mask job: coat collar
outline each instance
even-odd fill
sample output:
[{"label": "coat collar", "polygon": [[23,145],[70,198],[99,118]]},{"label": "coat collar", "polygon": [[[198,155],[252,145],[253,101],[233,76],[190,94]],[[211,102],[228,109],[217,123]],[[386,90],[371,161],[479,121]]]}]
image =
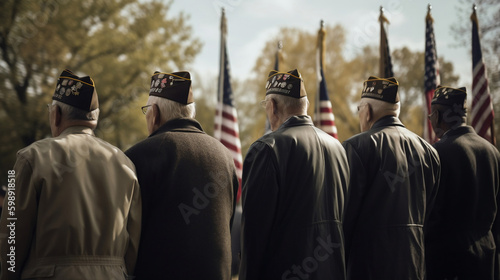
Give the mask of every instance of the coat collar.
[{"label": "coat collar", "polygon": [[168,121],[150,135],[149,137],[160,134],[161,133],[172,131],[183,132],[187,132],[204,133],[204,132],[200,124],[195,119],[189,118],[176,118],[178,119],[173,119]]},{"label": "coat collar", "polygon": [[290,127],[297,126],[308,125],[313,126],[313,123],[310,116],[305,115],[301,115],[299,116],[293,116],[289,118],[280,126],[278,130],[279,130]]},{"label": "coat collar", "polygon": [[404,126],[400,120],[396,117],[388,115],[381,118],[374,123],[371,129],[375,129],[388,126],[399,126],[404,127]]},{"label": "coat collar", "polygon": [[72,126],[67,128],[63,131],[61,133],[58,137],[62,137],[66,136],[70,134],[87,134],[93,136],[94,136],[93,130],[91,128],[84,126]]},{"label": "coat collar", "polygon": [[445,138],[456,136],[465,134],[470,133],[476,133],[474,129],[470,126],[459,126],[459,127],[451,129],[446,132],[445,133],[441,139],[442,140],[447,139]]}]

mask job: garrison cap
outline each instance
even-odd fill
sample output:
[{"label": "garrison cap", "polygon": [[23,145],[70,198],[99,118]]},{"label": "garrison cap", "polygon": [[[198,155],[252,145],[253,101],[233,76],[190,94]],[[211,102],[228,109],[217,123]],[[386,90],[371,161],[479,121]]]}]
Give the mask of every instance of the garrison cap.
[{"label": "garrison cap", "polygon": [[466,109],[466,101],[467,95],[465,87],[458,88],[454,88],[443,86],[438,86],[435,91],[432,99],[430,104],[439,104],[448,106],[459,105],[462,109]]},{"label": "garrison cap", "polygon": [[156,96],[167,99],[186,105],[194,102],[194,100],[191,85],[190,73],[186,71],[177,72],[171,73],[163,73],[156,70],[151,78],[151,82],[149,96]]},{"label": "garrison cap", "polygon": [[364,83],[361,98],[371,98],[383,101],[390,103],[395,103],[399,102],[398,88],[399,84],[397,80],[393,77],[387,78],[381,78],[373,76],[370,76]]},{"label": "garrison cap", "polygon": [[280,72],[273,70],[269,73],[266,85],[266,95],[271,94],[278,94],[295,98],[299,98],[306,97],[307,95],[302,77],[296,68],[287,72]]},{"label": "garrison cap", "polygon": [[97,94],[94,82],[89,76],[79,77],[75,75],[69,70],[65,69],[61,74],[57,82],[56,89],[53,95],[52,99],[80,109],[89,112],[98,108],[99,107]]}]

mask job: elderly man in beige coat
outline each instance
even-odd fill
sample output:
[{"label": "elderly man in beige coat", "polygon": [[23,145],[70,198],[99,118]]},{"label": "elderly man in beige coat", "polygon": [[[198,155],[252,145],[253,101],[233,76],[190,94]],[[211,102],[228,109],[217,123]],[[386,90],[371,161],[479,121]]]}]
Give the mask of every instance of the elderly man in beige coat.
[{"label": "elderly man in beige coat", "polygon": [[140,237],[141,207],[140,191],[133,163],[117,148],[94,136],[93,131],[97,124],[99,109],[94,83],[90,77],[79,77],[65,69],[59,78],[52,104],[48,105],[51,130],[54,138],[43,139],[19,151],[14,168],[9,171],[9,185],[0,224],[0,239],[1,279],[127,279],[134,271]]}]

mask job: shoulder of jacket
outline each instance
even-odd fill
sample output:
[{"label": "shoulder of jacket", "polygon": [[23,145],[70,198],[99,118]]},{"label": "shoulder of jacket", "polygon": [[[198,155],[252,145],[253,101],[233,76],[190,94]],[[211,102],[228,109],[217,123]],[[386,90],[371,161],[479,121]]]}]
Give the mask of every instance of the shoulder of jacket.
[{"label": "shoulder of jacket", "polygon": [[51,145],[53,145],[54,139],[55,138],[46,138],[37,141],[19,150],[17,153],[18,156],[22,156],[27,157],[31,154],[36,152],[40,150],[49,149],[50,149]]}]

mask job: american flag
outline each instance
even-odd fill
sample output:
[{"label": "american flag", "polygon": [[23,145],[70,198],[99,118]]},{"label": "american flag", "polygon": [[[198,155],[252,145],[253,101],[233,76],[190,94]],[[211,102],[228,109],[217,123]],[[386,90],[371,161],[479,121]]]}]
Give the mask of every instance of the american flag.
[{"label": "american flag", "polygon": [[325,37],[326,33],[323,25],[323,21],[321,21],[321,26],[318,32],[317,57],[317,70],[318,88],[315,106],[315,125],[322,130],[333,137],[337,138],[337,129],[335,123],[335,119],[334,115],[332,111],[332,105],[329,99],[326,83],[323,70],[323,65],[325,45]]},{"label": "american flag", "polygon": [[242,164],[241,144],[239,136],[239,131],[237,117],[237,113],[233,103],[233,94],[230,82],[229,67],[229,62],[227,58],[226,45],[226,22],[224,10],[222,10],[221,25],[221,39],[220,62],[220,70],[218,88],[218,102],[217,102],[214,133],[214,137],[218,140],[231,151],[236,169],[240,185],[238,191],[237,200],[239,200],[241,192]]},{"label": "american flag", "polygon": [[472,126],[478,134],[492,143],[495,144],[494,126],[494,113],[491,96],[489,91],[486,68],[482,57],[482,53],[480,43],[478,21],[476,13],[476,7],[474,4],[473,12],[471,16],[472,24],[472,62],[473,71],[472,94],[472,103],[471,110]]},{"label": "american flag", "polygon": [[384,25],[384,23],[390,24],[388,20],[383,14],[383,9],[381,6],[380,11],[380,17],[379,17],[381,33],[380,38],[380,47],[379,51],[380,51],[379,73],[380,77],[384,78],[393,77],[394,75],[392,68],[392,63],[391,58],[386,31]]},{"label": "american flag", "polygon": [[433,19],[430,13],[431,7],[429,4],[428,8],[428,12],[426,18],[426,33],[425,56],[425,82],[424,111],[425,113],[423,138],[430,143],[436,142],[436,137],[429,119],[427,117],[431,111],[431,101],[435,91],[436,87],[440,84],[439,67],[437,56],[435,39],[434,35],[433,24]]}]

